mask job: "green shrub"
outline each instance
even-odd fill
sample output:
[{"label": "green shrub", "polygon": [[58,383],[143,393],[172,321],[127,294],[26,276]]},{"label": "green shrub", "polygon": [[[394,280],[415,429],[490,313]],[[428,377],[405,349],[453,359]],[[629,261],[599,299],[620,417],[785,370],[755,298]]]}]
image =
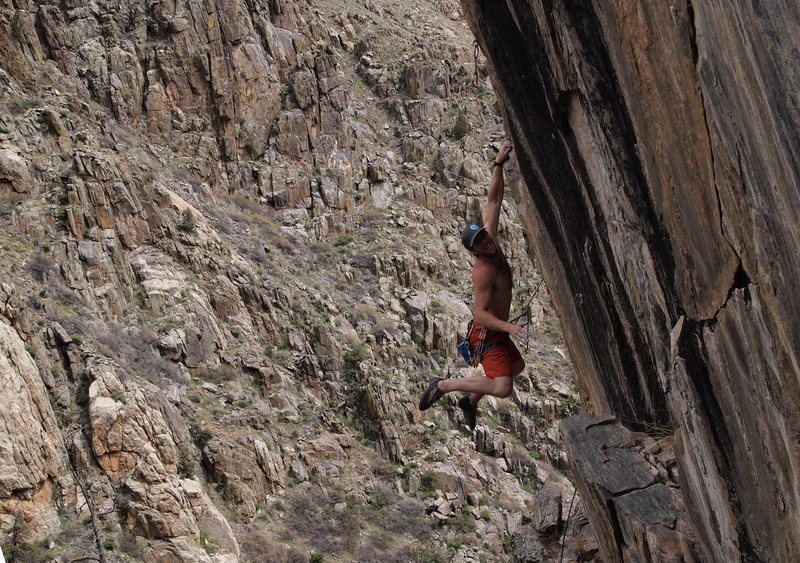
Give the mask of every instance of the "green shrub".
[{"label": "green shrub", "polygon": [[192,432],[196,446],[202,451],[211,439],[213,434],[207,429],[203,428],[193,427]]},{"label": "green shrub", "polygon": [[340,510],[336,510],[336,503],[345,500],[331,488],[324,489],[311,485],[293,489],[286,497],[286,513],[283,521],[284,527],[279,533],[280,539],[287,543],[297,543],[300,538],[313,553],[328,554],[343,560],[339,554],[350,552],[357,547],[361,528],[358,511],[350,507]]},{"label": "green shrub", "polygon": [[56,264],[44,252],[39,252],[27,263],[27,267],[35,279],[40,282],[44,282],[48,273],[56,269]]},{"label": "green shrub", "polygon": [[546,317],[543,323],[543,332],[550,337],[555,340],[559,341],[563,340],[563,336],[560,325],[557,319],[553,317]]},{"label": "green shrub", "polygon": [[240,372],[237,368],[228,364],[221,363],[216,365],[203,367],[194,368],[191,372],[193,376],[204,381],[212,383],[219,384],[238,379]]},{"label": "green shrub", "polygon": [[11,35],[17,39],[21,40],[24,39],[24,32],[21,17],[21,11],[15,11],[11,18],[10,23]]},{"label": "green shrub", "polygon": [[435,545],[431,544],[426,545],[415,548],[412,554],[412,561],[415,563],[445,563],[445,558],[440,554]]},{"label": "green shrub", "polygon": [[456,140],[460,140],[470,131],[470,127],[468,122],[463,112],[459,112],[455,122],[451,130],[451,134]]},{"label": "green shrub", "polygon": [[422,473],[420,480],[420,492],[427,496],[433,495],[437,489],[439,491],[442,487],[442,481],[441,476],[437,473],[429,470]]},{"label": "green shrub", "polygon": [[[136,373],[154,383],[162,383],[164,376],[175,381],[180,377],[180,372],[175,363],[161,356],[158,348],[159,336],[151,327],[144,324],[132,327],[126,327],[121,324],[113,322],[108,324],[102,323],[95,323],[83,329],[91,331],[101,352],[118,362],[125,370]],[[74,334],[73,339],[78,337]]]},{"label": "green shrub", "polygon": [[177,466],[177,473],[182,478],[188,479],[193,478],[195,474],[194,467],[194,461],[188,451],[183,447],[179,447]]},{"label": "green shrub", "polygon": [[353,378],[358,374],[359,368],[359,364],[370,357],[370,355],[365,344],[360,342],[358,342],[349,350],[345,353],[343,358],[344,362],[344,374],[349,378]]},{"label": "green shrub", "polygon": [[353,310],[351,317],[351,322],[357,323],[362,321],[374,325],[378,320],[378,312],[375,307],[366,303],[359,303]]},{"label": "green shrub", "polygon": [[458,549],[463,545],[461,538],[449,538],[446,540],[446,544],[449,549],[457,550]]},{"label": "green shrub", "polygon": [[196,222],[192,210],[188,208],[183,211],[182,215],[182,219],[178,226],[179,229],[185,232],[194,232],[196,226]]},{"label": "green shrub", "polygon": [[334,240],[333,245],[337,247],[341,247],[346,246],[354,241],[355,239],[353,235],[348,233],[341,234]]}]

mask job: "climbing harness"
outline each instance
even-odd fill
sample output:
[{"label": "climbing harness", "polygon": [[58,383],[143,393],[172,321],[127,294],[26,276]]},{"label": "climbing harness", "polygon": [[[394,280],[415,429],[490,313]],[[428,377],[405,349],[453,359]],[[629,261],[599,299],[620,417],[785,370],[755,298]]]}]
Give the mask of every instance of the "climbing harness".
[{"label": "climbing harness", "polygon": [[[479,336],[479,342],[477,347],[473,347],[470,340],[471,335],[474,328],[474,318],[468,322],[466,337],[458,343],[457,350],[468,366],[473,367],[477,367],[484,355],[496,346],[505,342],[510,338],[508,334],[503,339],[493,342],[486,342],[487,328],[482,326]],[[541,287],[544,280],[541,280],[537,285],[525,305],[521,314],[508,322],[515,323],[520,320],[523,316],[528,315],[528,325],[530,322],[530,305]],[[529,351],[528,341],[526,338],[526,352]]]},{"label": "climbing harness", "polygon": [[494,342],[486,342],[487,328],[481,327],[479,335],[479,341],[477,347],[473,347],[470,340],[471,335],[474,328],[474,318],[467,324],[467,334],[465,339],[460,342],[457,346],[458,351],[469,367],[477,367],[485,354],[498,345],[507,341],[509,337],[506,333],[506,337]]}]

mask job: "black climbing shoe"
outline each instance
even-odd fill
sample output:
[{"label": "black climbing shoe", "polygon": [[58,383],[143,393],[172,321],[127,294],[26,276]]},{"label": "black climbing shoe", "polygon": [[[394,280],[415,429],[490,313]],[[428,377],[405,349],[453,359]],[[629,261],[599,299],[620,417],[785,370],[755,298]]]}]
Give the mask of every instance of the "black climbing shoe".
[{"label": "black climbing shoe", "polygon": [[477,416],[477,406],[472,403],[469,395],[465,395],[458,400],[458,405],[463,411],[466,423],[471,431],[475,429]]},{"label": "black climbing shoe", "polygon": [[426,410],[441,398],[445,393],[438,389],[438,384],[442,379],[438,377],[432,377],[426,390],[421,394],[419,402],[419,410]]}]

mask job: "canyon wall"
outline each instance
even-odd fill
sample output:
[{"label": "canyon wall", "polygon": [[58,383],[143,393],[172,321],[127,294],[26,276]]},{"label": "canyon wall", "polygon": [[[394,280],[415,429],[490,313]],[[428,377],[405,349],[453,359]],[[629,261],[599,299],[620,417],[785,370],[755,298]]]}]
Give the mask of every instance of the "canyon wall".
[{"label": "canyon wall", "polygon": [[[661,3],[596,0],[591,2],[516,0],[495,3],[461,0],[469,25],[493,68],[492,81],[507,119],[524,183],[516,195],[534,256],[551,289],[587,408],[594,413],[611,413],[632,430],[674,434],[681,498],[700,545],[700,558],[710,561],[795,561],[800,559],[800,381],[800,292],[798,286],[800,112],[798,108],[800,9],[795,2],[730,3],[710,0]],[[611,541],[603,550],[607,561],[622,560],[623,547]],[[592,514],[595,531],[605,528],[607,515]]]}]

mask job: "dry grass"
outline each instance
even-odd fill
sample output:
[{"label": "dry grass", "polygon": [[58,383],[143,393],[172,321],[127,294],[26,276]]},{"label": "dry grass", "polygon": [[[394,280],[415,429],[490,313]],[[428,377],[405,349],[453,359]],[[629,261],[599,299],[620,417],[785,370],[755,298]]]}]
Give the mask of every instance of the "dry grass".
[{"label": "dry grass", "polygon": [[254,528],[249,530],[238,538],[241,556],[241,561],[267,561],[277,563],[305,563],[309,560],[306,556],[294,547],[288,547],[275,542],[264,530]]},{"label": "dry grass", "polygon": [[98,344],[98,350],[104,355],[111,358],[127,371],[141,376],[153,383],[159,383],[166,378],[174,380],[179,379],[179,371],[175,364],[161,356],[158,349],[158,335],[149,327],[145,325],[126,327],[113,323],[84,325],[85,328]]},{"label": "dry grass", "polygon": [[292,541],[301,538],[315,551],[332,554],[343,552],[351,552],[356,548],[360,525],[358,511],[352,508],[352,503],[345,502],[345,509],[335,506],[344,499],[332,498],[325,489],[311,485],[298,488],[287,496],[286,502],[287,508],[284,528],[280,538],[286,541]]}]

